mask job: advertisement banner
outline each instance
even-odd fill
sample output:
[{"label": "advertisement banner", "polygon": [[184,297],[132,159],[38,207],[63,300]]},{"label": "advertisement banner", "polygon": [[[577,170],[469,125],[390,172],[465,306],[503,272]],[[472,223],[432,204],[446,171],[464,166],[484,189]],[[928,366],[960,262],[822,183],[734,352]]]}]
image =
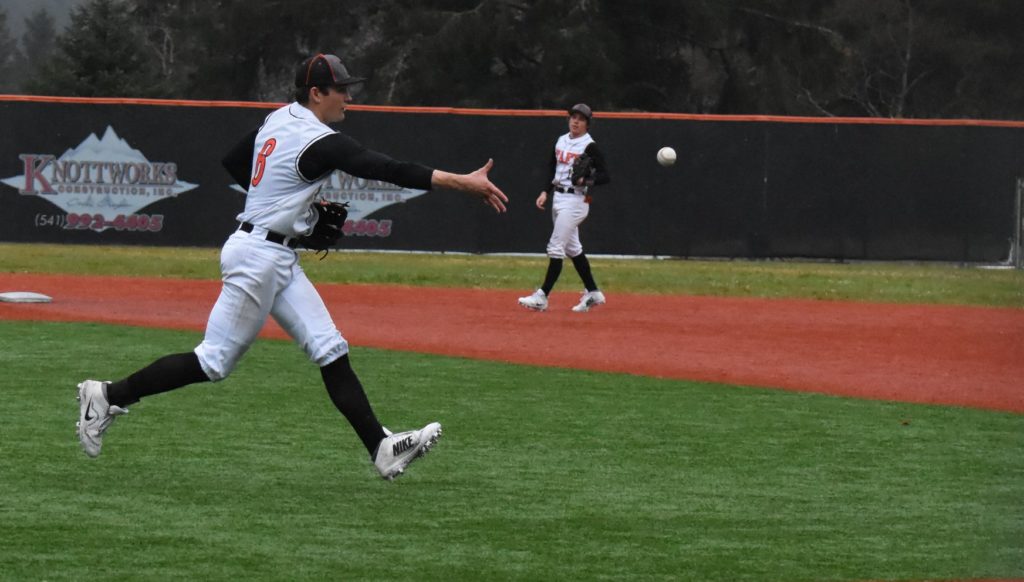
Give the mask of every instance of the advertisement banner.
[{"label": "advertisement banner", "polygon": [[[1024,174],[1024,124],[1002,123],[760,118],[596,113],[590,132],[607,158],[612,183],[595,189],[590,213],[580,230],[587,254],[740,258],[794,257],[839,260],[918,260],[1006,262],[1015,239],[1017,177]],[[1,241],[219,247],[235,228],[246,195],[221,166],[220,159],[271,112],[276,105],[0,97],[0,122],[6,130],[0,144],[0,235]],[[353,107],[339,128],[368,147],[397,158],[459,173],[473,171],[493,157],[492,179],[510,198],[509,213],[501,215],[463,193],[413,190],[336,171],[321,192],[323,198],[351,203],[343,248],[484,253],[543,253],[551,230],[550,206],[542,212],[533,203],[551,177],[546,175],[556,138],[567,131],[566,117],[557,111],[515,112]],[[679,160],[667,168],[656,163],[656,152],[663,146],[674,147]]]}]

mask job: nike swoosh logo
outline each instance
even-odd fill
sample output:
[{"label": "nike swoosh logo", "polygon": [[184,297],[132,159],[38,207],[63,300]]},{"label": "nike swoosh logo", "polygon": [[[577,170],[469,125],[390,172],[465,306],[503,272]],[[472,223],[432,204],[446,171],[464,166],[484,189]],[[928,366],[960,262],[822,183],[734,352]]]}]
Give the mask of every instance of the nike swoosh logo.
[{"label": "nike swoosh logo", "polygon": [[91,410],[91,401],[89,401],[86,405],[86,410],[84,419],[87,421],[92,421],[95,417],[95,415],[90,416]]}]

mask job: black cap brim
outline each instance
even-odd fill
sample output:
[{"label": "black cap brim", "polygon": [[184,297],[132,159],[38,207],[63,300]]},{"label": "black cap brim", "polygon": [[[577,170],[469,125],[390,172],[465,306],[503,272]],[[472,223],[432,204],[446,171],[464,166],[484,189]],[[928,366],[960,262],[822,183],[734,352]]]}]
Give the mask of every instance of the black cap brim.
[{"label": "black cap brim", "polygon": [[334,83],[335,86],[347,86],[359,84],[364,83],[367,79],[360,77],[350,77]]}]

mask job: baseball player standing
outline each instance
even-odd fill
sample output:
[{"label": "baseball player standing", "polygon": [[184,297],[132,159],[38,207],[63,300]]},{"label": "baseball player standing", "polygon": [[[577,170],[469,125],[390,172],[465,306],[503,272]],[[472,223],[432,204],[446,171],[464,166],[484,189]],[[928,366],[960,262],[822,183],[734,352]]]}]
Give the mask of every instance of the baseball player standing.
[{"label": "baseball player standing", "polygon": [[[543,311],[548,308],[548,298],[560,275],[565,256],[570,258],[586,289],[577,305],[571,309],[575,312],[587,312],[591,307],[606,303],[606,298],[595,283],[589,262],[583,250],[579,235],[579,227],[589,214],[593,186],[611,182],[603,154],[589,132],[592,116],[590,106],[580,103],[569,109],[568,132],[557,139],[553,153],[548,153],[548,176],[554,176],[541,192],[536,201],[536,206],[543,211],[550,192],[554,192],[552,204],[553,229],[546,249],[549,261],[544,283],[531,295],[519,298],[519,304],[532,310]],[[573,165],[582,156],[590,156],[594,173],[572,180]]]},{"label": "baseball player standing", "polygon": [[487,178],[493,160],[471,174],[455,174],[400,160],[370,150],[326,124],[343,121],[352,86],[365,80],[351,76],[336,55],[319,54],[305,60],[297,69],[295,101],[269,114],[262,125],[244,139],[224,158],[224,165],[239,184],[248,189],[244,210],[237,216],[241,227],[228,237],[221,254],[223,288],[210,314],[203,341],[191,352],[168,355],[115,383],[86,380],[77,385],[80,404],[78,436],[87,456],[99,456],[104,434],[116,417],[127,412],[125,407],[147,397],[198,382],[219,381],[228,376],[257,336],[268,316],[272,316],[318,366],[331,400],[360,437],[381,476],[389,481],[403,472],[410,462],[423,455],[441,435],[441,425],[433,422],[420,429],[393,434],[382,428],[349,361],[349,346],[336,327],[321,298],[299,264],[297,240],[311,232],[319,216],[310,205],[335,170],[415,189],[448,188],[467,192],[502,213],[508,197]]}]

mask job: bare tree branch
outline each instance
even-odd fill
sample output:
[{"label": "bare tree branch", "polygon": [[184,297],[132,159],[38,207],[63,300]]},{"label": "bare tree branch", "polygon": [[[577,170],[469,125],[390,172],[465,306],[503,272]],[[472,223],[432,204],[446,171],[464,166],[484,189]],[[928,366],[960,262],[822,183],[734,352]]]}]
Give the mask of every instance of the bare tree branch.
[{"label": "bare tree branch", "polygon": [[848,45],[847,41],[841,34],[834,30],[818,24],[811,23],[794,20],[782,17],[758,10],[747,8],[739,8],[738,10],[749,14],[795,27],[810,30],[821,34],[826,37],[835,49],[842,52]]}]

